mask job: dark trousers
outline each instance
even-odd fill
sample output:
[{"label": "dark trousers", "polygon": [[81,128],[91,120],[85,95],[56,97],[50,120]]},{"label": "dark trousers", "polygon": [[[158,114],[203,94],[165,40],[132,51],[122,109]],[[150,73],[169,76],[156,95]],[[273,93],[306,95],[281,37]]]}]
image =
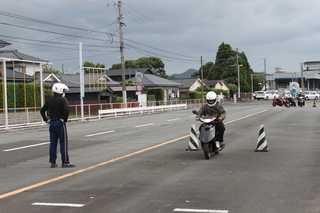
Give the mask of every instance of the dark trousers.
[{"label": "dark trousers", "polygon": [[58,141],[59,141],[61,157],[62,163],[67,163],[69,162],[68,149],[68,137],[67,133],[66,124],[60,121],[51,121],[50,124],[49,130],[50,134],[50,138],[49,161],[51,163],[56,163],[57,155],[57,151]]},{"label": "dark trousers", "polygon": [[216,141],[223,142],[224,140],[224,138],[225,126],[223,122],[218,122],[218,124],[217,122],[215,126],[216,128]]}]

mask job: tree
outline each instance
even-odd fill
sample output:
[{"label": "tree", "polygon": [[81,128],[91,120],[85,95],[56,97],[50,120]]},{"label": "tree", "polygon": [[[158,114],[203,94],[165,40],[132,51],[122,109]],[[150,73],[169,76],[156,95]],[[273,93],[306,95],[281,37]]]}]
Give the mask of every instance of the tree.
[{"label": "tree", "polygon": [[49,69],[47,66],[44,66],[43,69],[45,71],[50,71],[54,74],[62,74],[62,72],[58,70],[53,69],[52,65]]},{"label": "tree", "polygon": [[[125,61],[125,68],[149,68],[159,76],[162,77],[168,77],[164,68],[165,65],[164,64],[160,58],[154,57],[142,57],[136,60],[129,60]],[[119,64],[113,64],[111,68],[109,69],[121,69],[121,63],[117,63]]]},{"label": "tree", "polygon": [[201,67],[200,66],[199,71],[193,72],[191,75],[191,77],[197,77],[201,78],[201,69],[204,69],[202,70],[203,74],[203,79],[209,79],[210,71],[214,65],[214,63],[213,62],[209,62],[207,63]]},{"label": "tree", "polygon": [[[240,82],[241,92],[251,92],[251,74],[254,74],[253,70],[250,67],[250,65],[244,52],[238,53],[234,50],[232,48],[229,44],[222,43],[219,47],[216,54],[216,58],[215,63],[209,62],[202,66],[203,71],[204,79],[211,80],[224,80],[227,84],[234,85],[238,85],[238,65],[239,65]],[[200,69],[201,71],[201,66]],[[237,63],[238,60],[238,64]]]},{"label": "tree", "polygon": [[[94,71],[94,68],[105,68],[105,65],[103,64],[98,64],[100,63],[95,64],[91,62],[85,62],[83,65],[83,67],[92,67]],[[85,72],[88,73],[89,71],[90,70],[86,69]]]}]

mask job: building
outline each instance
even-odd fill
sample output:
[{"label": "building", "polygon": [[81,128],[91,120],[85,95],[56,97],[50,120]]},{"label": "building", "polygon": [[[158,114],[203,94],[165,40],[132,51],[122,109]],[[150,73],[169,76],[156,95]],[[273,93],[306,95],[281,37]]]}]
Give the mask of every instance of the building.
[{"label": "building", "polygon": [[277,71],[271,75],[267,75],[267,82],[269,86],[270,89],[280,90],[278,89],[282,88],[288,88],[290,83],[293,82],[297,82],[302,90],[320,90],[320,61],[308,61],[310,62],[305,62],[301,64],[301,71],[299,72],[285,72]]},{"label": "building", "polygon": [[180,97],[189,97],[189,92],[196,91],[197,91],[197,89],[202,87],[202,82],[200,78],[175,78],[177,79],[172,79],[172,81],[176,82],[181,84],[180,91]]}]

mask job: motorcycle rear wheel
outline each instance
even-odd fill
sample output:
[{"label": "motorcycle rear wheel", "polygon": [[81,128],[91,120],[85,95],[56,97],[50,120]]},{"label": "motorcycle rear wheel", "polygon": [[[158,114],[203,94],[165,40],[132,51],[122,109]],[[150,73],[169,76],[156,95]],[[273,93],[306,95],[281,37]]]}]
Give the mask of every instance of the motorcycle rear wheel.
[{"label": "motorcycle rear wheel", "polygon": [[211,148],[209,143],[202,143],[203,152],[205,157],[205,159],[210,159],[211,154],[210,150]]}]

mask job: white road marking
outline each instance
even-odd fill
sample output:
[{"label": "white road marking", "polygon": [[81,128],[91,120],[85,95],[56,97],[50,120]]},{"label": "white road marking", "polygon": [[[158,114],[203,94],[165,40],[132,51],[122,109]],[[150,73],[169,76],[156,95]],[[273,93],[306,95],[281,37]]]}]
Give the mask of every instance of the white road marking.
[{"label": "white road marking", "polygon": [[150,124],[146,124],[135,126],[137,128],[147,126],[154,125],[154,123],[148,123]]},{"label": "white road marking", "polygon": [[166,121],[171,121],[180,120],[182,118],[177,118],[168,120]]},{"label": "white road marking", "polygon": [[22,149],[28,148],[32,147],[39,146],[51,143],[49,142],[46,142],[42,143],[31,145],[20,147],[10,149],[2,150],[6,152],[11,151]]},{"label": "white road marking", "polygon": [[115,130],[111,130],[109,131],[103,132],[92,134],[86,135],[86,137],[89,137],[99,135],[111,133],[116,131]]},{"label": "white road marking", "polygon": [[187,209],[177,208],[172,211],[181,212],[202,212],[217,213],[227,213],[230,211],[226,210],[218,210],[202,209]]},{"label": "white road marking", "polygon": [[32,203],[32,205],[45,206],[52,206],[67,207],[82,207],[85,205],[83,204],[79,204],[63,203],[49,203],[35,202],[36,203]]}]

